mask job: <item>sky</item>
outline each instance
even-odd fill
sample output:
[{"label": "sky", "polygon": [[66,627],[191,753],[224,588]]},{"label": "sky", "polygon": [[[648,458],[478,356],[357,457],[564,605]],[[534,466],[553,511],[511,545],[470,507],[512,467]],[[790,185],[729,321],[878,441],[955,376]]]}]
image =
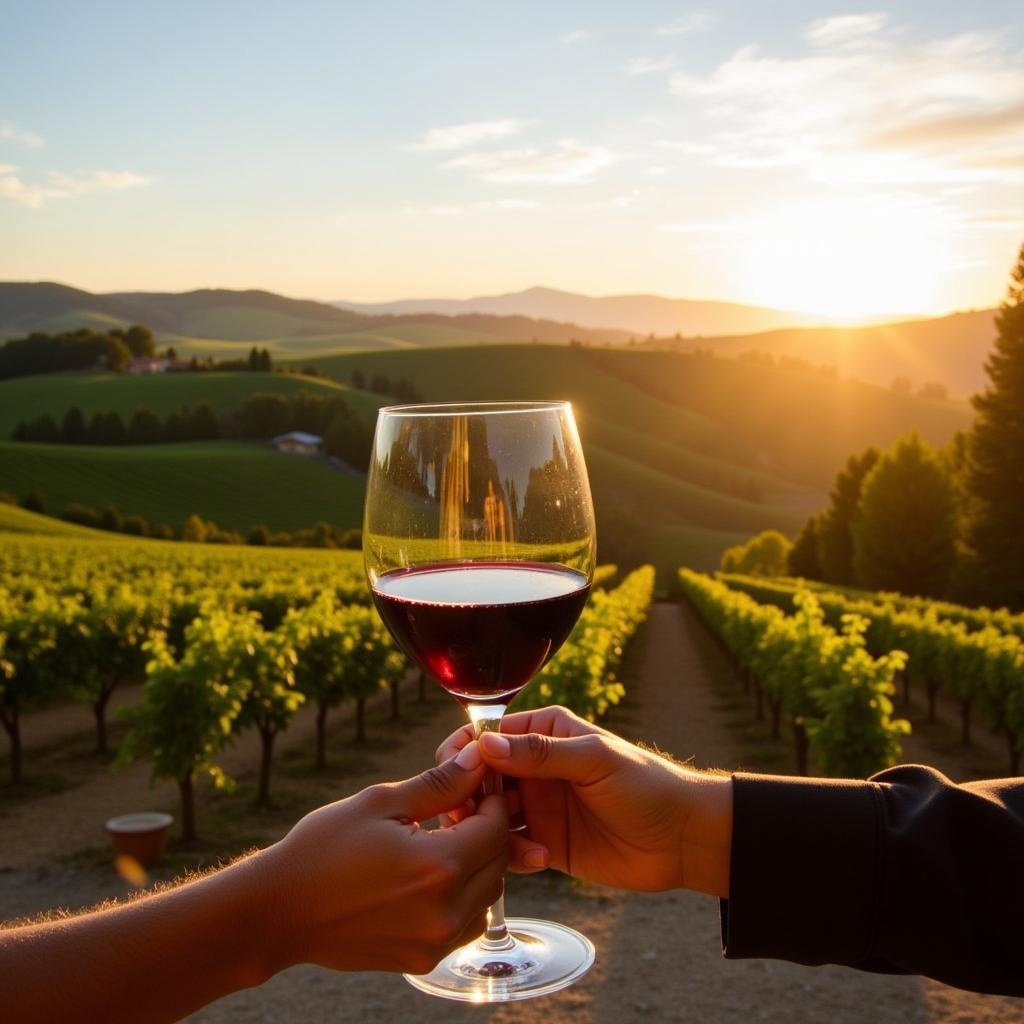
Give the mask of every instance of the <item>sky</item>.
[{"label": "sky", "polygon": [[593,294],[643,292],[753,303],[841,318],[895,313],[939,313],[997,303],[1024,233],[1024,24],[1018,1],[877,3],[721,0],[713,5],[660,2],[525,2],[237,3],[0,2],[0,280],[55,280],[96,291],[265,288],[298,297],[361,300],[502,293],[540,284]]}]

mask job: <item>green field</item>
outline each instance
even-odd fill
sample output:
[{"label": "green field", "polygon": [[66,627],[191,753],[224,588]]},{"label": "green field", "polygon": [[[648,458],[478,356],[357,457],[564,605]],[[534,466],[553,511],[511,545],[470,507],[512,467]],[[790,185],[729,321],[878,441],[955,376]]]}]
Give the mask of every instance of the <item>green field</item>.
[{"label": "green field", "polygon": [[0,381],[0,439],[7,439],[18,421],[49,413],[59,422],[70,407],[77,406],[86,414],[115,410],[127,419],[136,408],[147,407],[162,418],[185,407],[207,402],[219,413],[237,409],[249,395],[257,393],[292,394],[302,390],[325,394],[341,394],[354,410],[370,420],[375,417],[376,409],[387,401],[383,397],[345,387],[334,381],[281,373],[215,372],[189,372],[133,376],[101,373],[75,373],[43,375]]},{"label": "green field", "polygon": [[164,522],[176,527],[194,511],[222,526],[244,530],[262,521],[272,530],[297,530],[323,519],[341,528],[358,527],[362,521],[363,482],[311,459],[282,454],[260,445],[231,442],[214,442],[136,447],[63,446],[0,442],[0,488],[21,497],[33,488],[41,492],[48,512],[58,514],[67,504],[78,503],[100,509],[112,502],[124,514],[139,514],[151,522]]}]

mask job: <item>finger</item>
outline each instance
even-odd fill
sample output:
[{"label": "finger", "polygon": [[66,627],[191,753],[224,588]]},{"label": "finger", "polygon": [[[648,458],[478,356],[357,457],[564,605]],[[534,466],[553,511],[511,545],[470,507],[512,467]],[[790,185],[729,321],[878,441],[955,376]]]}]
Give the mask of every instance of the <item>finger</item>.
[{"label": "finger", "polygon": [[550,863],[550,852],[545,846],[519,834],[512,833],[509,837],[508,864],[508,870],[515,873],[526,874],[546,869]]},{"label": "finger", "polygon": [[467,724],[448,736],[437,749],[435,756],[436,763],[440,764],[454,756],[474,738],[474,728],[473,724]]},{"label": "finger", "polygon": [[502,773],[520,778],[557,779],[582,784],[596,781],[613,770],[613,755],[603,737],[594,733],[562,739],[540,734],[510,735],[487,733],[482,736],[478,745],[484,761]]},{"label": "finger", "polygon": [[575,714],[568,709],[560,706],[551,706],[540,709],[523,711],[505,715],[501,723],[501,732],[511,734],[524,734],[533,732],[558,738],[565,738],[596,733],[602,734],[606,731]]},{"label": "finger", "polygon": [[477,869],[497,858],[504,858],[506,854],[508,833],[508,817],[504,799],[499,794],[487,797],[479,804],[477,812],[440,833],[441,840],[454,844],[460,862]]},{"label": "finger", "polygon": [[484,865],[466,880],[455,899],[458,909],[471,920],[494,903],[502,893],[507,861],[506,853],[503,849],[500,854]]},{"label": "finger", "polygon": [[460,807],[468,801],[481,783],[485,770],[480,758],[478,744],[469,744],[455,757],[414,777],[389,787],[392,795],[394,816],[419,821],[425,820]]},{"label": "finger", "polygon": [[475,812],[476,806],[474,799],[470,799],[460,807],[452,809],[447,813],[442,820],[442,826],[448,827],[461,821]]}]

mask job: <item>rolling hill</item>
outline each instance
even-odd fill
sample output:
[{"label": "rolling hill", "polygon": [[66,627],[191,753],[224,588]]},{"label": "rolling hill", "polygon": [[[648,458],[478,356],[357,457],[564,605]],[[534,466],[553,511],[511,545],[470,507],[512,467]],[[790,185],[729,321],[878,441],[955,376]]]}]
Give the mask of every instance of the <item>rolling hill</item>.
[{"label": "rolling hill", "polygon": [[193,407],[206,401],[218,412],[234,410],[250,395],[256,393],[291,394],[302,390],[323,394],[341,394],[353,409],[372,422],[378,407],[387,401],[384,397],[346,387],[334,381],[290,374],[237,372],[233,373],[210,372],[133,376],[102,373],[72,373],[43,375],[0,381],[0,440],[7,439],[18,422],[49,413],[58,423],[71,406],[78,406],[87,417],[95,412],[118,411],[126,420],[136,408],[147,407],[162,418],[186,406]]},{"label": "rolling hill", "polygon": [[451,316],[469,313],[513,315],[575,323],[583,327],[625,330],[637,335],[667,335],[742,334],[776,328],[820,323],[821,318],[798,313],[723,301],[671,298],[650,294],[591,296],[537,286],[519,292],[463,299],[410,299],[378,303],[360,303],[338,300],[332,305],[366,314],[401,314],[439,313]]},{"label": "rolling hill", "polygon": [[140,322],[152,327],[161,344],[173,344],[180,354],[225,356],[243,354],[254,341],[276,354],[296,357],[341,349],[364,349],[430,345],[477,344],[532,340],[557,343],[578,339],[600,344],[627,340],[628,332],[611,330],[590,330],[569,324],[523,317],[468,314],[456,317],[431,314],[399,316],[362,314],[315,301],[289,298],[260,290],[206,289],[182,293],[131,292],[99,295],[55,283],[0,282],[0,339],[27,335],[34,331],[57,332],[85,326],[103,330]]},{"label": "rolling hill", "polygon": [[988,383],[983,367],[995,339],[994,310],[986,309],[960,313],[944,317],[859,327],[821,327],[791,328],[735,337],[723,336],[659,340],[657,346],[684,349],[706,349],[725,356],[757,351],[778,357],[791,356],[817,364],[834,365],[841,375],[888,387],[896,377],[906,377],[917,387],[934,380],[945,385],[953,395],[962,397],[980,390]]},{"label": "rolling hill", "polygon": [[0,489],[21,496],[36,488],[42,495],[47,511],[57,515],[70,503],[82,503],[98,510],[113,502],[123,514],[138,514],[150,521],[179,526],[193,511],[224,526],[244,530],[261,521],[273,531],[303,529],[322,519],[341,527],[357,527],[362,520],[363,482],[315,460],[282,454],[260,445],[235,442],[213,442],[135,447],[102,447],[47,445],[0,442]]}]

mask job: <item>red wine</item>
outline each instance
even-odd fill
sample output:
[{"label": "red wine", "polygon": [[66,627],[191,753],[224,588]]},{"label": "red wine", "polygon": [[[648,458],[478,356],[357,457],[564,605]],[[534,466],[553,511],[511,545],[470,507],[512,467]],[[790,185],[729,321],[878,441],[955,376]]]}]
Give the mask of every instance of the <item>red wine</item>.
[{"label": "red wine", "polygon": [[392,571],[378,578],[372,590],[381,617],[402,649],[444,688],[465,703],[507,703],[531,679],[564,642],[576,622],[589,594],[590,585],[583,573],[563,567],[537,563],[467,562],[434,564]]}]

